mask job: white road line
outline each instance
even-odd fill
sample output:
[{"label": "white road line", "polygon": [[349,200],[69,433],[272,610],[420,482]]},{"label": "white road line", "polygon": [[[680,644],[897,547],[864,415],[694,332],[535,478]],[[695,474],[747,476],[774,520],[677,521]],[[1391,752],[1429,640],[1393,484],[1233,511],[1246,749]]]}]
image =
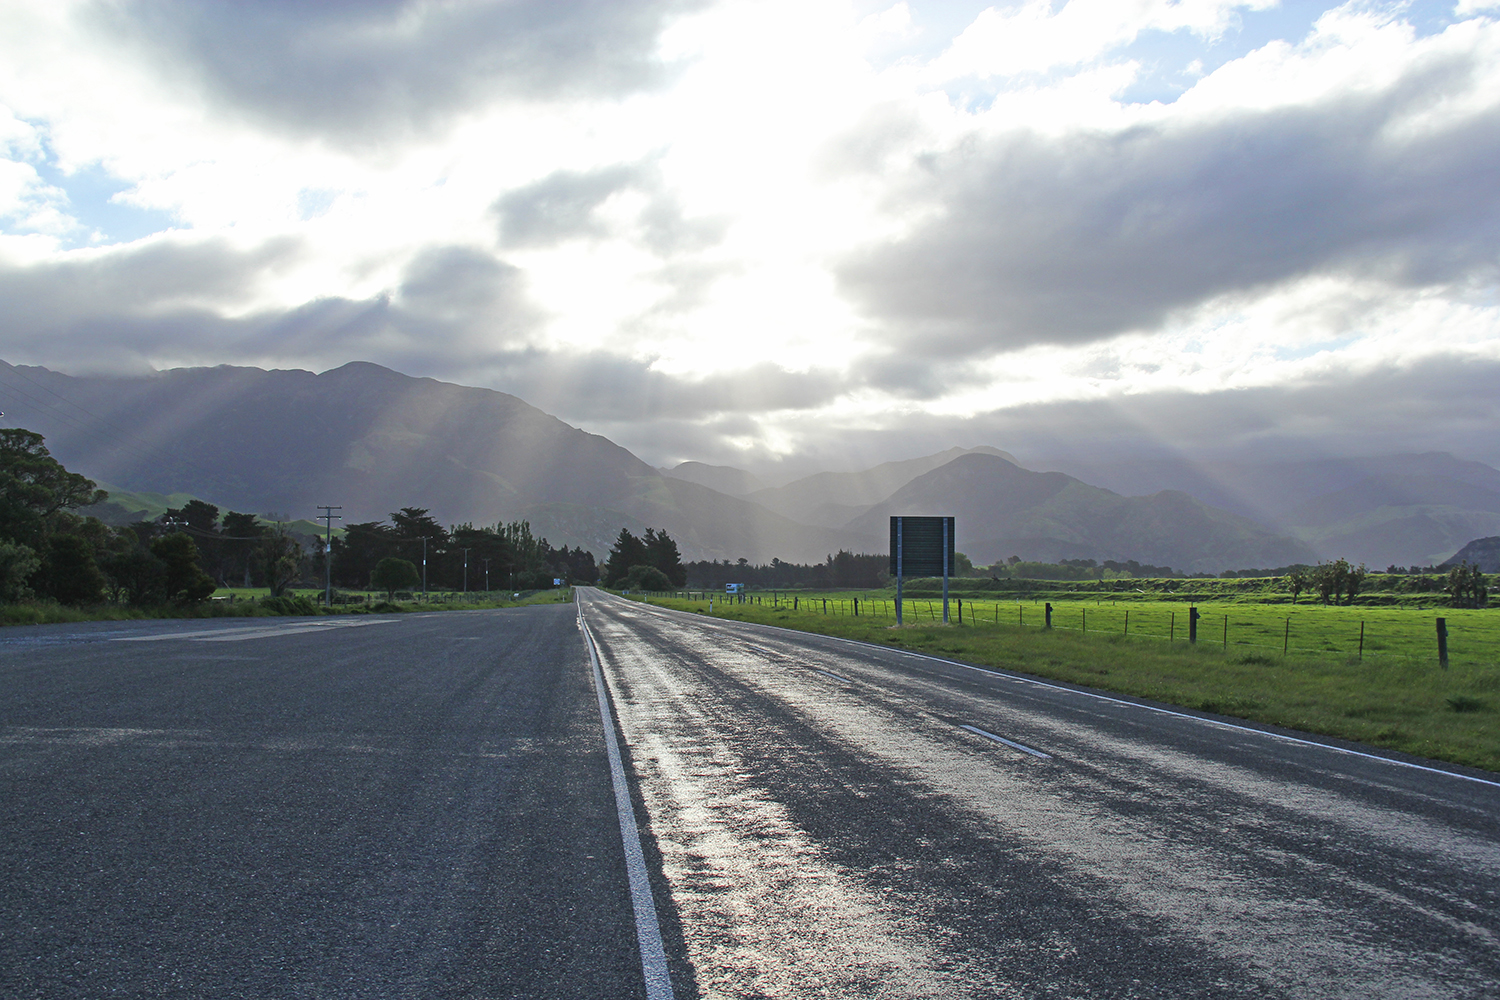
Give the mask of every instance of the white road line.
[{"label": "white road line", "polygon": [[1016,675],[999,669],[982,667],[918,652],[841,637],[805,632],[774,625],[718,619],[707,619],[694,616],[693,621],[714,623],[723,626],[737,625],[774,630],[800,636],[812,636],[897,655],[928,660],[1046,689],[1069,693],[1127,707],[1131,707],[1226,729],[1349,755],[1406,768],[1500,788],[1500,782],[1475,776],[1287,735],[1249,726],[1244,726],[1106,695]]},{"label": "white road line", "polygon": [[136,642],[147,642],[177,639],[186,639],[196,641],[234,641],[369,625],[391,623],[398,619],[376,619],[360,618],[358,619],[303,623],[291,623],[272,625],[260,625],[172,632],[152,635],[116,637],[113,641]]},{"label": "white road line", "polygon": [[854,683],[851,679],[823,669],[817,668],[812,668],[815,672],[846,683]]},{"label": "white road line", "polygon": [[964,724],[960,728],[1005,745],[1012,748],[1042,759],[1052,759],[1052,755],[1048,754],[1027,746],[1010,740],[974,726]]},{"label": "white road line", "polygon": [[647,1000],[675,1000],[657,914],[652,895],[642,846],[615,730],[609,710],[605,683],[593,637],[583,616],[583,605],[579,602],[578,623],[589,653],[606,742],[634,912]]}]

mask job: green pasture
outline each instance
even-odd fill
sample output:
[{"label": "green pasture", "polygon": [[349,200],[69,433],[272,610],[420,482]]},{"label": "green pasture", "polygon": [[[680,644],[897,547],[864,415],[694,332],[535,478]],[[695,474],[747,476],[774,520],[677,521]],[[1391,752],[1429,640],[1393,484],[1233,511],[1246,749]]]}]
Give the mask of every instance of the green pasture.
[{"label": "green pasture", "polygon": [[[1500,772],[1500,611],[1246,604],[1229,601],[1200,604],[1198,643],[1186,642],[1188,604],[1163,601],[1111,601],[1105,596],[1069,601],[1053,600],[1053,629],[1043,629],[1044,601],[963,600],[964,625],[958,626],[958,600],[950,602],[951,625],[941,623],[941,599],[907,601],[903,627],[896,628],[890,592],[751,595],[745,603],[714,594],[712,615],[862,640],[1392,749]],[[650,602],[708,614],[707,594],[697,597],[653,595]],[[1448,620],[1450,667],[1437,664],[1435,618]],[[1365,628],[1363,656],[1359,646],[1361,622]]]},{"label": "green pasture", "polygon": [[[1450,663],[1500,664],[1500,608],[1483,610],[1320,605],[1315,603],[1262,604],[1229,600],[1195,603],[1141,599],[1113,599],[1107,595],[1078,595],[1072,599],[1053,596],[1053,631],[1167,642],[1187,642],[1191,606],[1199,610],[1198,645],[1222,650],[1281,654],[1348,655],[1371,658],[1395,656],[1437,662],[1437,618],[1446,619]],[[821,593],[759,593],[748,595],[749,605],[737,605],[724,595],[714,595],[715,609],[748,606],[768,607],[813,616],[848,617],[860,616],[895,624],[895,602],[889,591]],[[950,624],[971,627],[1043,628],[1046,600],[1028,597],[1020,599],[949,598]],[[942,600],[926,596],[903,601],[903,617],[906,624],[941,623]]]}]

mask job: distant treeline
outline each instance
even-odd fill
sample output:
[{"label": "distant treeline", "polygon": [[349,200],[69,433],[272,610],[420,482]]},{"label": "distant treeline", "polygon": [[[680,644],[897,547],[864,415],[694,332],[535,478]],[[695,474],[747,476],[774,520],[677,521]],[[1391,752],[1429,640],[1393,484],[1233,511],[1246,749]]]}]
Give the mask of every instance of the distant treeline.
[{"label": "distant treeline", "polygon": [[[428,590],[543,589],[551,587],[554,579],[587,584],[597,581],[599,574],[594,555],[581,547],[554,549],[545,538],[535,538],[526,520],[476,528],[469,522],[446,529],[423,508],[408,507],[392,513],[390,525],[382,521],[352,523],[332,541],[332,579],[338,587],[370,589],[376,567],[385,558],[397,558],[410,562],[420,576],[425,558]],[[321,555],[314,558],[314,572],[322,573]]]},{"label": "distant treeline", "polygon": [[825,562],[814,564],[794,564],[775,559],[769,565],[751,566],[746,559],[718,562],[711,560],[691,562],[686,565],[687,587],[694,589],[722,589],[726,584],[741,583],[752,589],[867,589],[883,587],[886,583],[889,558],[885,555],[856,554],[842,550],[828,556]]}]

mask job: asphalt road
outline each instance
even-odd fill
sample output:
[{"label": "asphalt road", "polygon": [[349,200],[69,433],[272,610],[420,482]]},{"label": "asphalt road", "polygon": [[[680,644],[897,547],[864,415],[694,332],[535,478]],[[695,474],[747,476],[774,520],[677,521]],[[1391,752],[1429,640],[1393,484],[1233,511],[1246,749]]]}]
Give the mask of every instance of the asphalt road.
[{"label": "asphalt road", "polygon": [[449,997],[627,997],[644,995],[600,715],[573,606],[559,605],[491,612],[307,620],[238,619],[5,629],[0,635],[0,991],[5,998],[193,997],[424,998]]},{"label": "asphalt road", "polygon": [[585,591],[584,610],[610,682],[694,987],[705,995],[955,997],[1495,997],[1500,988],[1500,776],[1415,768],[1262,732],[890,650],[679,614]]},{"label": "asphalt road", "polygon": [[[580,605],[378,618],[133,623],[0,631],[0,997],[645,997],[642,948],[653,926],[677,997],[1495,997],[1500,990],[1500,788],[1493,775],[1422,769],[906,653],[673,613],[581,590]],[[609,692],[623,767],[616,789],[581,610]],[[622,839],[621,800],[640,830],[635,882],[629,836]]]}]

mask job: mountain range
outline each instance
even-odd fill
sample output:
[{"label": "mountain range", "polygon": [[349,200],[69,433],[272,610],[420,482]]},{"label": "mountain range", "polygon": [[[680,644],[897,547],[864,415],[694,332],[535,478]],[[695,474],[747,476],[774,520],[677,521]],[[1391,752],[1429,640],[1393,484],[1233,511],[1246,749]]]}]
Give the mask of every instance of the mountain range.
[{"label": "mountain range", "polygon": [[358,361],[321,374],[237,367],[185,368],[137,376],[69,376],[43,368],[3,366],[0,377],[7,422],[37,430],[67,467],[136,495],[198,496],[226,508],[306,518],[321,504],[341,504],[344,523],[382,519],[402,506],[425,507],[446,524],[524,519],[556,545],[583,546],[602,556],[621,529],[665,528],[688,559],[819,561],[835,550],[884,552],[888,514],[946,513],[958,516],[958,546],[980,565],[1012,555],[1051,562],[1061,558],[1128,559],[1190,571],[1276,566],[1334,556],[1375,563],[1440,562],[1472,537],[1500,533],[1500,471],[1444,455],[1254,469],[1160,464],[1095,468],[1080,475],[1027,469],[1011,454],[994,447],[960,448],[856,472],[823,472],[788,483],[769,483],[744,470],[693,462],[657,470],[606,438],[579,430],[509,394],[406,375]]}]

